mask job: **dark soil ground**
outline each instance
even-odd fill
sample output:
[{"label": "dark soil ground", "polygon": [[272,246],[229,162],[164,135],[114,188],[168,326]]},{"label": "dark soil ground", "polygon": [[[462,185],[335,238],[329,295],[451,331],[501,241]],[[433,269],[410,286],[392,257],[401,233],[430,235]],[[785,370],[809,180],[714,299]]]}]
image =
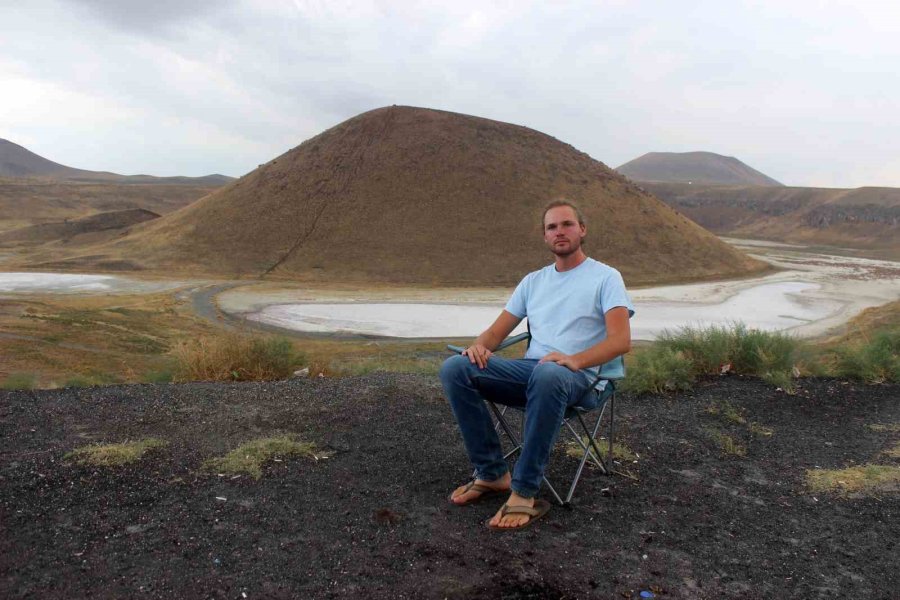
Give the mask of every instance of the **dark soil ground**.
[{"label": "dark soil ground", "polygon": [[[665,598],[899,598],[900,493],[863,496],[815,494],[805,488],[805,470],[867,463],[898,464],[881,453],[897,444],[900,433],[870,430],[869,424],[900,423],[900,386],[859,386],[833,380],[803,380],[796,396],[787,396],[758,380],[733,377],[702,381],[693,392],[670,397],[618,397],[621,438],[640,458],[620,466],[638,479],[586,472],[570,511],[558,506],[526,531],[494,533],[483,524],[498,507],[495,500],[459,509],[447,503],[449,490],[468,479],[469,470],[453,420],[435,377],[377,374],[357,378],[296,380],[275,383],[148,385],[0,393],[0,598],[630,598],[647,589]],[[261,479],[221,477],[200,468],[204,460],[223,454],[249,439],[288,431],[336,453],[329,459],[298,458],[269,463]],[[116,469],[77,467],[62,458],[67,452],[91,442],[118,442],[153,436],[171,442],[133,465]],[[559,479],[574,471],[575,460],[557,451],[549,473]],[[746,448],[745,457],[722,451],[722,434]],[[746,422],[725,416],[728,402]]]}]

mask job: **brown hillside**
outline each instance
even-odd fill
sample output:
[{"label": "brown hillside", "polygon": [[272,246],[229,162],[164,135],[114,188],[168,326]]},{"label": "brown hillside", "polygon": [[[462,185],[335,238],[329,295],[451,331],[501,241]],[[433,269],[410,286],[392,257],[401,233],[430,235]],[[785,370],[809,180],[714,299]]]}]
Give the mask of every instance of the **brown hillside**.
[{"label": "brown hillside", "polygon": [[68,243],[81,236],[115,231],[147,221],[159,218],[159,214],[142,209],[127,209],[118,211],[105,212],[76,219],[33,225],[0,233],[0,247],[9,246],[20,246],[35,245],[57,241]]},{"label": "brown hillside", "polygon": [[0,232],[41,224],[81,218],[94,214],[120,210],[141,208],[160,214],[165,214],[183,207],[218,188],[195,185],[151,185],[61,182],[42,179],[0,178]]},{"label": "brown hillside", "polygon": [[750,167],[735,157],[725,156],[710,152],[689,152],[683,153],[661,152],[651,152],[617,167],[617,171],[636,181],[659,182],[675,182],[699,184],[781,186],[779,182]]},{"label": "brown hillside", "polygon": [[864,250],[873,256],[900,260],[900,188],[884,188],[832,189],[824,188],[740,186],[733,187],[646,183],[645,187],[660,198],[698,223],[716,233],[799,243],[844,246]]},{"label": "brown hillside", "polygon": [[619,268],[631,284],[741,275],[764,268],[589,156],[542,133],[524,127],[453,113],[419,108],[387,107],[362,114],[326,131],[185,209],[136,228],[133,234],[110,245],[85,249],[82,257],[68,256],[68,265],[83,268],[111,260],[122,260],[157,270],[325,281],[420,283],[459,285],[511,285],[526,272],[548,263],[550,255],[541,244],[539,209],[556,196],[574,199],[583,206],[589,222],[588,253]]}]

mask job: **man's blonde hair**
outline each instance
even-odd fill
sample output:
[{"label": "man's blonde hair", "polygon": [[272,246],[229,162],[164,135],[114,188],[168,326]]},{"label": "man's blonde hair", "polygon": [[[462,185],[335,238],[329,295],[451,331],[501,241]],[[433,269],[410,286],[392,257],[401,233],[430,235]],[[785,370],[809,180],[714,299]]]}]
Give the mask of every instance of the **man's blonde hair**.
[{"label": "man's blonde hair", "polygon": [[548,211],[554,208],[561,207],[569,207],[575,212],[577,219],[580,225],[586,226],[586,221],[582,212],[578,206],[571,201],[563,199],[555,200],[547,204],[544,208],[542,215],[541,223],[543,231],[545,218]]}]

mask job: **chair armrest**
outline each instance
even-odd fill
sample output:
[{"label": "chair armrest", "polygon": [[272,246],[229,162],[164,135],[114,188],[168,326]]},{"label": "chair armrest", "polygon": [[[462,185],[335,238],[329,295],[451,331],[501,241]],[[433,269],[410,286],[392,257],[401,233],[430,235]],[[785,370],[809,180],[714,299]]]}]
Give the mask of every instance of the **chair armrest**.
[{"label": "chair armrest", "polygon": [[[530,333],[524,331],[523,333],[508,337],[502,342],[498,346],[494,351],[499,351],[524,340],[530,339]],[[448,344],[447,349],[456,353],[461,353],[466,347]]]}]

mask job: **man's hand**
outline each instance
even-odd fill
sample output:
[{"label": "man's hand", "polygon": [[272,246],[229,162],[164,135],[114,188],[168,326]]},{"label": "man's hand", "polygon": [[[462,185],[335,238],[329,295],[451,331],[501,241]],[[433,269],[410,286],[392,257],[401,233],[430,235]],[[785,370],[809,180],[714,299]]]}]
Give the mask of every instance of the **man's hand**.
[{"label": "man's hand", "polygon": [[475,343],[464,350],[461,354],[468,357],[471,363],[477,365],[479,369],[483,369],[486,367],[488,360],[493,353],[483,345]]},{"label": "man's hand", "polygon": [[548,354],[541,359],[540,359],[539,363],[550,362],[554,362],[562,366],[568,367],[571,371],[576,372],[580,370],[580,366],[577,360],[572,356],[555,351]]}]

